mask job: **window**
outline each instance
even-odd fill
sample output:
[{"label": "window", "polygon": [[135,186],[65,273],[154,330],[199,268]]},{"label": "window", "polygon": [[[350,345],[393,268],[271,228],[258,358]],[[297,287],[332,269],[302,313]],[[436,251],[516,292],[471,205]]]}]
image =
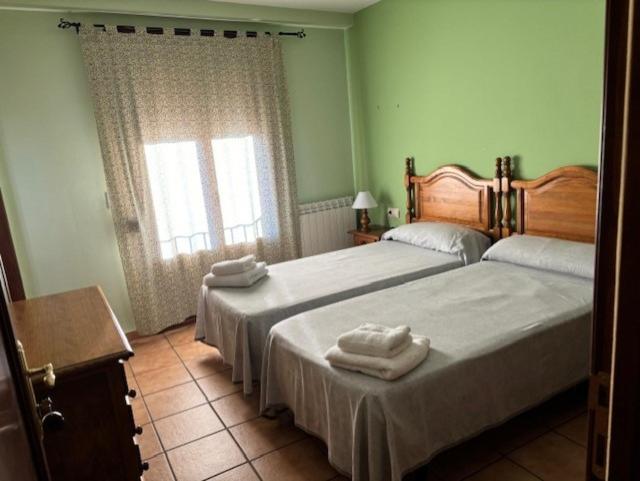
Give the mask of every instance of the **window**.
[{"label": "window", "polygon": [[179,254],[190,254],[202,249],[211,249],[211,245],[196,145],[194,141],[145,145],[145,153],[158,234],[163,259],[170,259]]},{"label": "window", "polygon": [[253,242],[263,234],[260,203],[253,137],[248,137],[213,139],[212,144],[224,232],[224,242],[228,245],[246,242]]},{"label": "window", "polygon": [[158,236],[163,259],[168,260],[179,254],[191,254],[199,250],[212,249],[211,226],[222,224],[225,239],[213,240],[213,245],[218,242],[230,245],[254,241],[263,235],[263,229],[253,137],[246,137],[215,139],[211,140],[222,219],[214,221],[214,214],[208,210],[209,204],[205,200],[196,141],[150,144],[144,146]]}]

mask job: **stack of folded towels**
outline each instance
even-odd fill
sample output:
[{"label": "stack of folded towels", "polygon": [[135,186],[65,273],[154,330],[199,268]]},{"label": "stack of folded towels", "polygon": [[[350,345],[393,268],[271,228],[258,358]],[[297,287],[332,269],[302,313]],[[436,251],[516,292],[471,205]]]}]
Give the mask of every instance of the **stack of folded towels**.
[{"label": "stack of folded towels", "polygon": [[204,277],[203,284],[209,287],[248,287],[252,285],[268,273],[265,262],[255,262],[255,255],[248,255],[239,259],[219,262],[212,265],[211,272]]},{"label": "stack of folded towels", "polygon": [[329,349],[325,355],[325,359],[333,366],[355,371],[386,380],[393,380],[402,376],[416,367],[428,356],[430,340],[424,336],[412,335],[409,326],[400,326],[393,328],[370,323],[366,323],[353,330],[339,336],[337,344]]}]

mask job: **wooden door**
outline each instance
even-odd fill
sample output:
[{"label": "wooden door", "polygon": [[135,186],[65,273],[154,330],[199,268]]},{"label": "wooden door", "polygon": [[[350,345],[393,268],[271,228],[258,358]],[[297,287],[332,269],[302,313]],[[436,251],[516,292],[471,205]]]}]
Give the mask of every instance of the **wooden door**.
[{"label": "wooden door", "polygon": [[0,479],[5,480],[36,481],[45,481],[49,479],[38,425],[39,421],[36,417],[34,400],[27,384],[27,380],[21,366],[8,310],[8,298],[2,273],[2,263],[0,259],[0,319],[0,451],[2,457],[0,461]]},{"label": "wooden door", "polygon": [[640,315],[638,311],[640,263],[640,142],[640,0],[610,0],[607,5],[606,30],[605,85],[603,116],[597,259],[594,301],[594,325],[589,408],[589,441],[587,480],[640,481]]}]

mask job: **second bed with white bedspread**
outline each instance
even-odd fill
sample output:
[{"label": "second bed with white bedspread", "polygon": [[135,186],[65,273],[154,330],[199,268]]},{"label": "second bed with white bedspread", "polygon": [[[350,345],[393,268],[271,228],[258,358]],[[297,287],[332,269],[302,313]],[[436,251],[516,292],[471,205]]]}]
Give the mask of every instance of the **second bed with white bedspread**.
[{"label": "second bed with white bedspread", "polygon": [[[542,402],[587,377],[592,293],[592,280],[503,262],[485,261],[477,264],[310,311],[282,322],[273,328],[268,338],[263,361],[261,408],[287,406],[294,412],[296,424],[326,441],[331,464],[357,481],[400,481],[403,474],[426,462],[439,452]],[[390,382],[330,366],[323,356],[341,334],[364,322],[392,325],[408,324],[414,333],[429,336],[432,350],[423,364],[400,379]]]}]

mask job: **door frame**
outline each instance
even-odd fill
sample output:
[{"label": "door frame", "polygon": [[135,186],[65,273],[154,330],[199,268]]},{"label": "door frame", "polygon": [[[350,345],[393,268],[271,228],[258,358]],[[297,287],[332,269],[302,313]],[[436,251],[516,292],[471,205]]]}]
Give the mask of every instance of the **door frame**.
[{"label": "door frame", "polygon": [[607,479],[614,481],[623,480],[640,480],[640,463],[637,458],[640,447],[640,322],[638,275],[640,271],[640,214],[638,207],[640,188],[640,59],[640,1],[628,0],[627,19],[627,54],[626,73],[627,81],[624,105],[624,123],[622,132],[621,187],[619,206],[618,241],[614,329],[609,449]]},{"label": "door frame", "polygon": [[636,459],[640,443],[640,338],[640,315],[638,307],[638,274],[640,267],[640,253],[636,250],[640,243],[640,218],[636,207],[640,194],[640,71],[640,62],[631,60],[640,56],[640,0],[609,0],[607,4],[606,29],[605,78],[602,124],[597,254],[594,299],[593,345],[592,351],[587,480],[632,481],[640,480],[640,464]]},{"label": "door frame", "polygon": [[18,261],[7,215],[1,189],[0,192],[0,259],[2,259],[3,268],[9,296],[8,299],[13,302],[25,299],[25,294],[19,267]]}]

